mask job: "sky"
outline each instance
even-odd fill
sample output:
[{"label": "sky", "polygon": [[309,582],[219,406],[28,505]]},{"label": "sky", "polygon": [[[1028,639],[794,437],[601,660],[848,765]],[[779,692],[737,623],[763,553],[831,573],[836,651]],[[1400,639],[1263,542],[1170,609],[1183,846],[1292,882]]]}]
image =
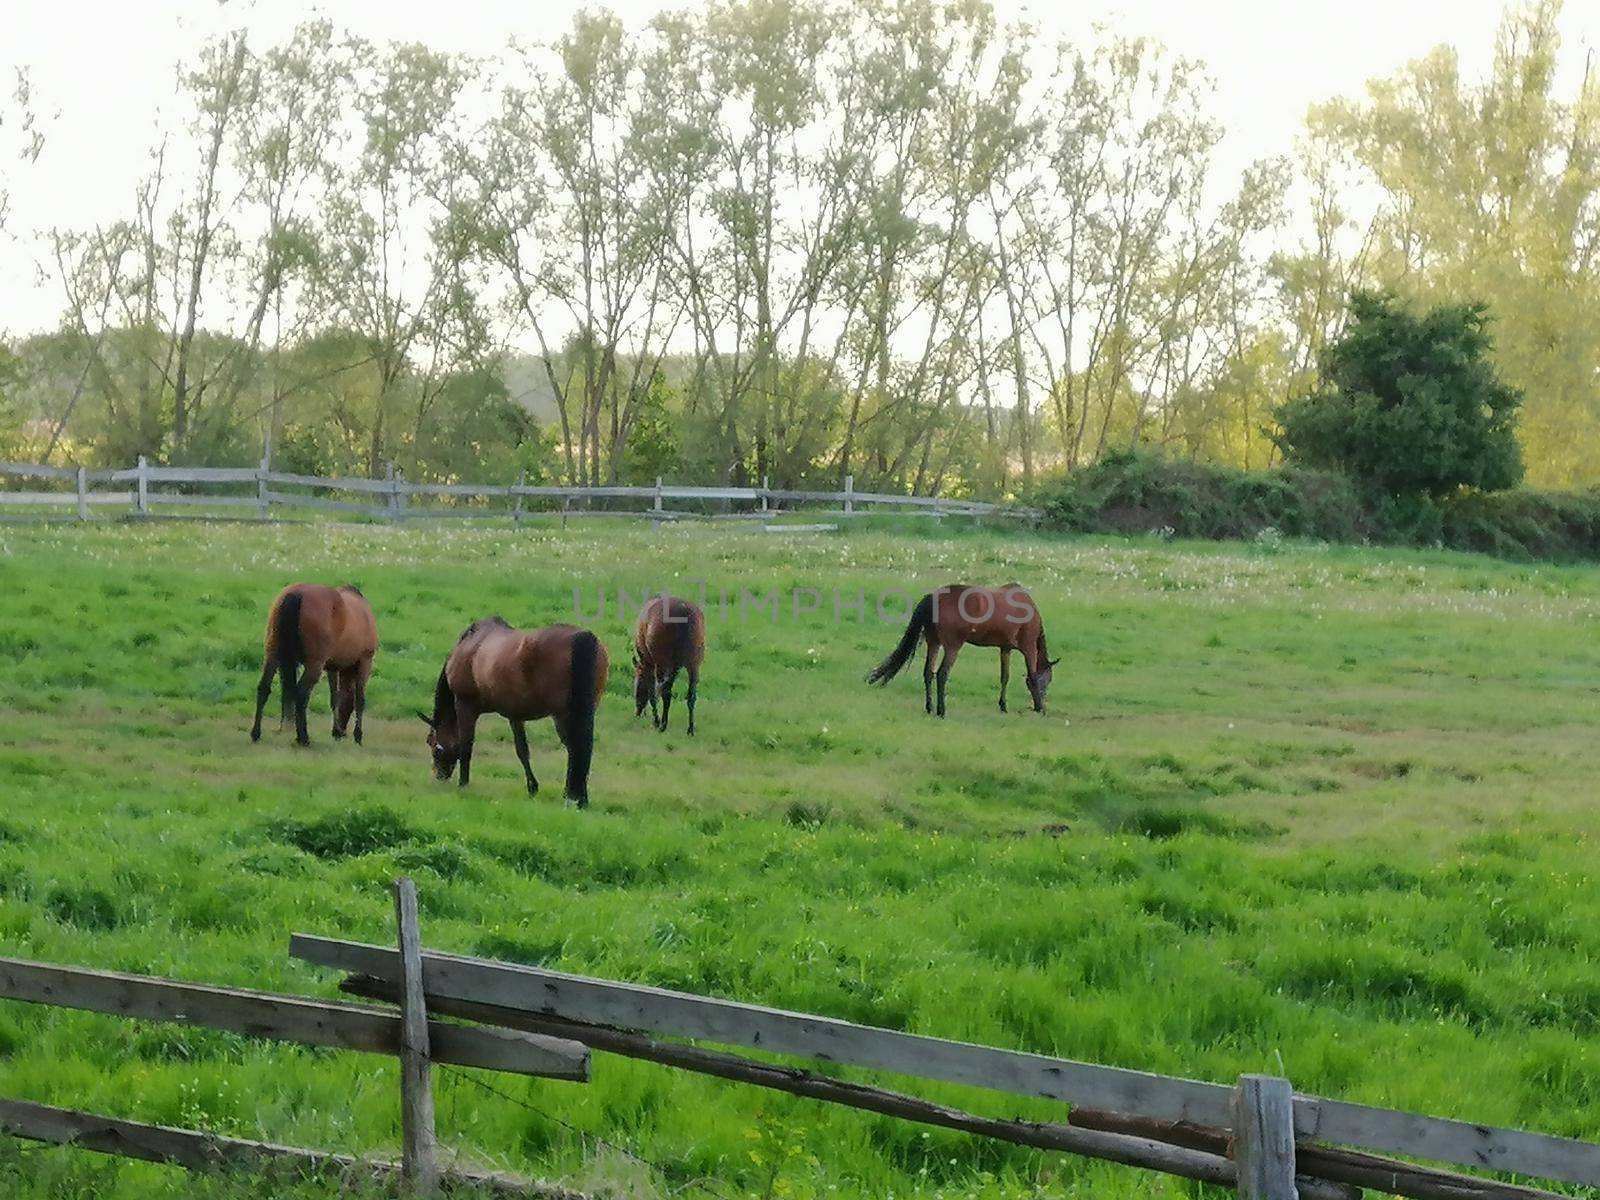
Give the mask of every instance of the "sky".
[{"label": "sky", "polygon": [[[514,37],[527,43],[555,37],[581,5],[575,0],[511,4],[500,0],[24,0],[7,12],[5,44],[0,45],[0,81],[8,90],[13,67],[24,65],[31,71],[36,105],[48,120],[46,150],[34,167],[11,183],[11,241],[0,245],[0,330],[31,330],[55,324],[61,305],[51,286],[36,283],[38,247],[26,231],[47,226],[89,226],[121,216],[148,161],[156,115],[174,106],[174,70],[208,34],[247,24],[257,45],[283,37],[299,21],[316,15],[373,40],[418,40],[440,49],[492,55]],[[1443,42],[1457,46],[1468,78],[1482,74],[1489,61],[1504,0],[1342,0],[1338,3],[1296,4],[1286,0],[1090,0],[1057,4],[994,0],[1002,18],[1028,18],[1049,39],[1080,37],[1101,23],[1128,34],[1152,34],[1177,52],[1206,61],[1218,87],[1212,111],[1227,131],[1218,168],[1235,170],[1253,159],[1291,151],[1308,106],[1337,95],[1360,95],[1368,79],[1384,76]],[[1568,0],[1563,17],[1563,92],[1574,90],[1589,51],[1600,61],[1600,1]],[[614,0],[609,6],[630,24],[641,24],[671,0]]]}]

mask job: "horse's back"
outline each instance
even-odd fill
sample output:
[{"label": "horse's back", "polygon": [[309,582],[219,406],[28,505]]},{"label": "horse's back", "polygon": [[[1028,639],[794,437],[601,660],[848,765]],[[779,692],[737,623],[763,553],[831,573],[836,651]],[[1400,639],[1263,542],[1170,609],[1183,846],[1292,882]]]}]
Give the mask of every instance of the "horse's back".
[{"label": "horse's back", "polygon": [[640,656],[648,658],[659,668],[698,666],[703,659],[705,646],[705,621],[703,611],[692,602],[676,597],[656,597],[648,601],[642,609],[636,626],[635,647]]},{"label": "horse's back", "polygon": [[1042,623],[1037,606],[1027,589],[1015,582],[991,589],[964,584],[946,585],[934,591],[934,624],[939,634],[953,640],[957,638],[971,645],[1017,648],[1036,637]]},{"label": "horse's back", "polygon": [[[446,674],[453,692],[468,699],[482,711],[491,711],[519,720],[532,720],[565,713],[571,690],[575,643],[580,635],[595,636],[579,626],[559,624],[523,631],[504,625],[488,629],[458,645],[447,662]],[[604,686],[610,663],[603,644],[596,637],[594,670],[596,701]]]}]

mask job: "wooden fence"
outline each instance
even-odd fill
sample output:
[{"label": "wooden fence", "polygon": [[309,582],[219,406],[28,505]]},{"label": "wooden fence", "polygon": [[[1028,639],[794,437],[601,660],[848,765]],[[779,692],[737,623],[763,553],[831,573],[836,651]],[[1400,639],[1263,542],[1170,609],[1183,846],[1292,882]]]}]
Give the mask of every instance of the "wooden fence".
[{"label": "wooden fence", "polygon": [[[579,1200],[573,1193],[512,1175],[439,1167],[427,1073],[431,1061],[517,1074],[583,1082],[589,1077],[589,1051],[576,1041],[537,1033],[459,1025],[427,1019],[420,990],[400,989],[401,1014],[388,1009],[5,958],[0,958],[0,998],[156,1021],[185,1024],[309,1046],[395,1055],[402,1060],[403,1159],[396,1163],[131,1121],[21,1100],[0,1100],[0,1130],[18,1137],[197,1169],[281,1163],[343,1175],[400,1176],[427,1192],[443,1181],[512,1195]],[[415,891],[410,879],[395,884],[400,961],[419,970]]]},{"label": "wooden fence", "polygon": [[115,470],[0,462],[0,477],[47,481],[46,490],[0,489],[0,508],[42,508],[87,521],[108,511],[139,517],[248,510],[261,520],[270,520],[275,510],[309,509],[385,520],[506,518],[514,523],[547,514],[569,517],[593,515],[631,516],[656,521],[692,519],[766,520],[797,508],[845,519],[885,513],[936,519],[948,517],[1038,519],[1035,510],[970,500],[855,491],[853,476],[846,475],[843,490],[831,492],[751,487],[709,487],[665,484],[659,477],[654,486],[529,486],[523,477],[510,485],[410,483],[392,467],[384,479],[321,477],[272,470],[265,461],[257,468],[153,467],[142,456],[135,467]]},{"label": "wooden fence", "polygon": [[[570,1080],[587,1079],[589,1049],[1015,1144],[1105,1160],[1225,1186],[1248,1200],[1355,1200],[1363,1188],[1421,1200],[1557,1200],[1553,1193],[1516,1183],[1381,1156],[1389,1154],[1588,1187],[1600,1187],[1600,1145],[1296,1093],[1285,1078],[1247,1073],[1231,1086],[948,1040],[676,991],[421,949],[412,882],[395,884],[398,944],[387,947],[296,933],[289,942],[292,956],[347,973],[342,991],[399,1005],[399,1011],[0,959],[0,998],[199,1025],[306,1044],[400,1056],[403,1160],[396,1164],[130,1122],[20,1101],[0,1101],[0,1129],[25,1137],[198,1168],[282,1160],[342,1170],[398,1174],[424,1194],[443,1182],[480,1185],[509,1193],[567,1197],[571,1193],[513,1176],[443,1170],[438,1163],[430,1075],[433,1061]],[[692,1040],[1065,1103],[1064,1120],[1049,1122],[995,1118],[824,1073],[663,1038]]]}]

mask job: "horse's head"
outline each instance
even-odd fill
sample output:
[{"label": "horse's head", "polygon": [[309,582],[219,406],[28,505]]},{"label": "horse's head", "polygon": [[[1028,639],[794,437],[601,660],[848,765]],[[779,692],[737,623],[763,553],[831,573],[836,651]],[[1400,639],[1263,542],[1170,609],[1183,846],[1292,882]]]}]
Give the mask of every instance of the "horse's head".
[{"label": "horse's head", "polygon": [[459,756],[459,743],[455,722],[450,720],[438,721],[418,711],[418,716],[428,726],[427,743],[432,756],[433,769],[436,779],[443,781],[452,778]]},{"label": "horse's head", "polygon": [[651,682],[648,669],[635,652],[632,659],[634,674],[634,694],[636,706],[635,714],[636,718],[642,714],[650,699],[650,686]]},{"label": "horse's head", "polygon": [[1053,667],[1061,660],[1049,658],[1044,635],[1041,629],[1038,641],[1036,660],[1038,668],[1027,675],[1027,685],[1033,701],[1034,710],[1041,714],[1045,714],[1047,692],[1053,677]]}]

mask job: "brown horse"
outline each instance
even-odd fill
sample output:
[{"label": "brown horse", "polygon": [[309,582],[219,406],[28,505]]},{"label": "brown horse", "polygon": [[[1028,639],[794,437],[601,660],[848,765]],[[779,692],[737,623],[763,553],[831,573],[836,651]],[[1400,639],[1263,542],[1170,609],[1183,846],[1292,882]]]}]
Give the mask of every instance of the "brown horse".
[{"label": "brown horse", "polygon": [[[935,712],[933,684],[937,679],[937,716],[945,717],[946,679],[963,644],[1000,648],[1000,711],[1007,712],[1006,693],[1009,677],[1009,656],[1014,649],[1022,651],[1027,671],[1026,679],[1035,712],[1043,714],[1055,659],[1049,659],[1042,621],[1031,595],[1017,583],[1011,583],[998,588],[980,588],[958,584],[941,587],[923,597],[915,607],[899,645],[867,677],[868,683],[884,685],[913,657],[919,637],[926,641],[927,653],[924,666],[925,710]],[[944,653],[935,675],[934,657],[941,646]]]},{"label": "brown horse", "polygon": [[[673,686],[680,669],[687,673],[688,735],[695,733],[695,711],[699,673],[705,650],[705,619],[702,610],[691,602],[674,597],[658,597],[649,600],[641,610],[635,630],[634,689],[637,718],[649,703],[654,727],[663,732],[667,729]],[[660,699],[659,715],[657,711],[658,694]]]},{"label": "brown horse", "polygon": [[[373,610],[358,588],[351,584],[335,588],[298,582],[283,589],[273,602],[266,625],[264,658],[251,734],[252,742],[260,739],[263,710],[271,692],[274,673],[280,677],[283,723],[293,711],[298,745],[309,745],[306,718],[309,698],[323,672],[327,670],[333,718],[332,737],[343,738],[353,712],[355,743],[362,743],[366,688],[379,642]],[[305,670],[296,681],[296,668],[303,663]]]},{"label": "brown horse", "polygon": [[459,786],[468,785],[477,721],[482,714],[495,713],[508,718],[530,796],[537,794],[538,782],[530,767],[525,722],[550,717],[568,754],[566,797],[580,808],[588,806],[587,786],[593,752],[595,712],[610,668],[607,652],[592,632],[564,623],[529,631],[516,630],[496,615],[473,622],[461,635],[438,676],[432,717],[418,713],[429,727],[428,738],[436,779],[447,780],[460,762]]}]

